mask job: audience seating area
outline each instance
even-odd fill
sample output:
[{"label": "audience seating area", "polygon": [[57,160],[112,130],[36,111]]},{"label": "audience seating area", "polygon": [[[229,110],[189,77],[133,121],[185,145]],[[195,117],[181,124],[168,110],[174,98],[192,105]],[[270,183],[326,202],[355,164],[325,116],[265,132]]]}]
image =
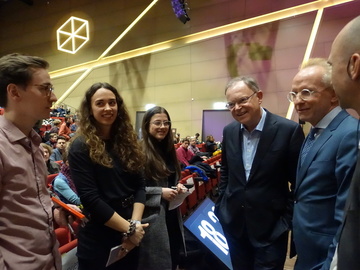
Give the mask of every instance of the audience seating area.
[{"label": "audience seating area", "polygon": [[203,178],[198,176],[197,173],[193,173],[188,170],[182,171],[182,179],[179,181],[186,186],[193,186],[189,190],[191,193],[184,201],[180,208],[183,218],[189,215],[207,196],[212,196],[215,192],[220,179],[220,172],[221,154],[219,154],[210,158],[204,162],[210,165],[214,169],[216,169],[217,173],[217,178],[211,178],[210,176],[208,181],[203,181]]}]

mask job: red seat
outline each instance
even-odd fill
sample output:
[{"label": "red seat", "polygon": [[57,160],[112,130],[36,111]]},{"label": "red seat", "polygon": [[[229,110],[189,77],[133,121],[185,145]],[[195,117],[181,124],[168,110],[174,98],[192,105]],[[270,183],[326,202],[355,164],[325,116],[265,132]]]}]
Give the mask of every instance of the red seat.
[{"label": "red seat", "polygon": [[181,179],[182,179],[190,175],[191,171],[190,173],[190,170],[186,169],[187,170],[181,171]]},{"label": "red seat", "polygon": [[53,161],[56,163],[60,165],[60,167],[63,163],[63,161],[61,160],[57,160],[59,161]]},{"label": "red seat", "polygon": [[77,246],[78,242],[78,239],[75,239],[71,241],[60,247],[59,246],[59,251],[61,255],[68,252]]},{"label": "red seat", "polygon": [[197,193],[197,197],[199,203],[201,201],[206,198],[206,193],[204,181],[203,182],[202,177],[198,177],[196,173],[194,179],[194,183],[195,189]]},{"label": "red seat", "polygon": [[184,184],[193,185],[193,187],[188,190],[192,193],[186,198],[187,202],[187,206],[188,210],[191,209],[192,209],[196,206],[198,202],[197,193],[195,189],[194,180],[194,175],[196,175],[195,173],[193,174],[191,174],[180,180],[180,183]]},{"label": "red seat", "polygon": [[51,174],[47,176],[47,184],[46,182],[47,186],[51,185],[53,180],[58,174],[58,173],[54,174]]},{"label": "red seat", "polygon": [[60,228],[56,228],[55,231],[56,237],[59,243],[59,245],[60,247],[70,242],[71,240],[71,236],[70,232],[67,228],[59,227]]}]

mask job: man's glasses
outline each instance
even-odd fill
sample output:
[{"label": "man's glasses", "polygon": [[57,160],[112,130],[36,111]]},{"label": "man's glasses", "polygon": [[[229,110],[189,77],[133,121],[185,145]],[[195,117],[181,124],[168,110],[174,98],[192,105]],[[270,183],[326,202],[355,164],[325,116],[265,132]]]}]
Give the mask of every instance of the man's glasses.
[{"label": "man's glasses", "polygon": [[287,96],[289,102],[294,102],[299,95],[299,98],[304,101],[311,99],[312,95],[315,93],[319,92],[320,91],[315,91],[307,89],[303,89],[299,92],[289,92]]},{"label": "man's glasses", "polygon": [[161,127],[163,124],[165,127],[169,127],[171,125],[171,121],[165,121],[157,120],[150,123],[157,127]]},{"label": "man's glasses", "polygon": [[34,84],[34,86],[37,86],[40,91],[45,92],[46,96],[49,96],[47,97],[51,96],[51,94],[54,90],[54,86],[51,84],[45,84],[37,85],[39,84]]},{"label": "man's glasses", "polygon": [[226,108],[230,110],[233,110],[231,109],[235,108],[236,104],[241,106],[242,105],[246,104],[250,99],[253,96],[258,92],[254,92],[253,94],[247,97],[244,97],[240,99],[235,102],[229,102],[226,104]]}]

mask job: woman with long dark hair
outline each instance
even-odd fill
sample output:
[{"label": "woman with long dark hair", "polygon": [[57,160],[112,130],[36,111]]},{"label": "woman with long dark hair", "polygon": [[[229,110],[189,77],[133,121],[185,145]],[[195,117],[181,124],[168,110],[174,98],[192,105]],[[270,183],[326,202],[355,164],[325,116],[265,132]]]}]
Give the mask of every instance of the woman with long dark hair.
[{"label": "woman with long dark hair", "polygon": [[71,142],[68,158],[72,177],[84,208],[83,212],[89,220],[84,227],[80,229],[78,237],[78,248],[77,253],[80,270],[96,270],[105,269],[106,265],[111,248],[121,245],[118,255],[121,259],[111,265],[106,269],[136,269],[138,260],[137,248],[144,234],[143,227],[148,226],[140,223],[144,209],[145,195],[145,182],[141,174],[144,164],[144,158],[131,124],[129,115],[123,100],[116,89],[108,83],[95,83],[87,91],[80,107],[80,120],[76,138]]},{"label": "woman with long dark hair", "polygon": [[184,192],[185,187],[178,183],[181,173],[180,166],[177,159],[171,129],[171,120],[167,111],[161,107],[157,106],[150,109],[145,113],[142,124],[142,128],[143,142],[142,140],[143,151],[146,156],[145,167],[146,189],[147,199],[143,222],[147,222],[151,225],[146,229],[146,234],[140,247],[140,258],[139,270],[153,270],[157,269],[168,270],[175,269],[179,263],[180,255],[181,250],[185,251],[182,222],[179,209],[169,210],[169,204],[180,192]]}]

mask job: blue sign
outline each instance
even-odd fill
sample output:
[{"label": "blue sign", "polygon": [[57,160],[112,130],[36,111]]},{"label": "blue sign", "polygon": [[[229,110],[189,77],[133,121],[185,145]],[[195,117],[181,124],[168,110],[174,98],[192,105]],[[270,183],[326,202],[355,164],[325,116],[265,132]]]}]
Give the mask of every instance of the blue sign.
[{"label": "blue sign", "polygon": [[215,203],[208,198],[206,198],[201,204],[194,212],[184,223],[185,227],[191,231],[199,240],[231,270],[233,269],[232,267],[228,244],[218,219],[214,213]]}]

